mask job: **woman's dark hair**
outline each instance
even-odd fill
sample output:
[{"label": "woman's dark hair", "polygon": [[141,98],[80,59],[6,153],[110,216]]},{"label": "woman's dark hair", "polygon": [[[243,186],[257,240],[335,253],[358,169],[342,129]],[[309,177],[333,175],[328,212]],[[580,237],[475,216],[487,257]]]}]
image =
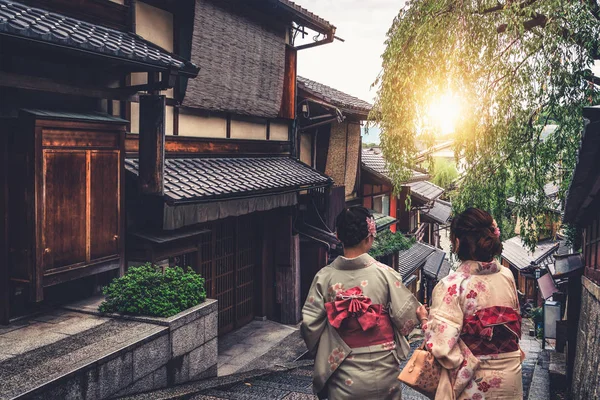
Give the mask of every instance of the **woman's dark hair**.
[{"label": "woman's dark hair", "polygon": [[344,209],[336,218],[336,225],[338,238],[343,243],[345,248],[350,248],[355,246],[368,237],[369,233],[367,218],[372,218],[372,215],[369,210],[363,207],[353,207]]},{"label": "woman's dark hair", "polygon": [[477,208],[469,208],[454,218],[451,225],[451,240],[454,245],[456,238],[459,242],[457,255],[459,259],[463,261],[472,260],[486,262],[491,261],[494,256],[501,254],[502,250],[502,242],[496,233],[496,229],[492,216],[487,212]]}]

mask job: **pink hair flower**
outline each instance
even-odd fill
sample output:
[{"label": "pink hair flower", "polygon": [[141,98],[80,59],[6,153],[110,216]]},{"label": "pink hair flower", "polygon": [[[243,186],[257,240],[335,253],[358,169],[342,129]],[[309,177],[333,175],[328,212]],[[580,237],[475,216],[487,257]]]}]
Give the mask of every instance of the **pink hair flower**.
[{"label": "pink hair flower", "polygon": [[371,235],[374,239],[376,237],[377,233],[376,224],[374,218],[370,217],[367,217],[366,220],[368,227],[368,231],[370,237]]},{"label": "pink hair flower", "polygon": [[499,228],[496,225],[493,230],[494,235],[499,238],[501,233]]}]

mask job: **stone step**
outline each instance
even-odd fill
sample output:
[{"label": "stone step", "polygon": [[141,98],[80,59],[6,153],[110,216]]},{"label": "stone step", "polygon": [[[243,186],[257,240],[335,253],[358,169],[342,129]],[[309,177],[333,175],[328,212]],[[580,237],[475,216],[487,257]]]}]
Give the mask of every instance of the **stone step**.
[{"label": "stone step", "polygon": [[[64,399],[105,398],[130,385],[133,378],[133,349],[168,333],[168,328],[140,322],[116,320],[92,316],[86,316],[76,323],[89,325],[90,329],[80,329],[70,320],[55,323],[38,321],[20,329],[0,335],[0,347],[7,356],[0,361],[0,381],[2,385],[0,399],[43,399],[56,398]],[[13,339],[10,335],[19,335],[19,338],[12,347]]]}]

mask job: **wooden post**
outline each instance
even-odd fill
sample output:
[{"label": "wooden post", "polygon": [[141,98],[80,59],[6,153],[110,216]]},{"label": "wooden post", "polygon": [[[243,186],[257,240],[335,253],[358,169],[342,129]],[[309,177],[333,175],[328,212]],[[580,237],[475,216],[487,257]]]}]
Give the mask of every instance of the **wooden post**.
[{"label": "wooden post", "polygon": [[166,100],[164,95],[150,94],[150,95],[140,95],[139,148],[139,186],[141,194],[164,195],[164,168],[165,146],[165,116]]},{"label": "wooden post", "polygon": [[0,324],[8,324],[9,320],[9,297],[8,254],[8,247],[7,243],[8,237],[8,181],[7,176],[8,164],[7,160],[8,156],[6,134],[0,137],[0,185],[3,189],[0,196],[0,217],[2,222],[0,225]]}]

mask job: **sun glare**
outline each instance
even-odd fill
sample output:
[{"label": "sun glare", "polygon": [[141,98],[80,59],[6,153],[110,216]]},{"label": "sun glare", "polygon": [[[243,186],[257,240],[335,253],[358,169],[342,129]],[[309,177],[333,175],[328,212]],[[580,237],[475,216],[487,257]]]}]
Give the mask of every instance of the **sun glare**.
[{"label": "sun glare", "polygon": [[460,99],[455,95],[451,93],[446,93],[432,102],[429,108],[428,116],[429,122],[439,135],[444,135],[454,133],[455,128],[460,115]]}]

